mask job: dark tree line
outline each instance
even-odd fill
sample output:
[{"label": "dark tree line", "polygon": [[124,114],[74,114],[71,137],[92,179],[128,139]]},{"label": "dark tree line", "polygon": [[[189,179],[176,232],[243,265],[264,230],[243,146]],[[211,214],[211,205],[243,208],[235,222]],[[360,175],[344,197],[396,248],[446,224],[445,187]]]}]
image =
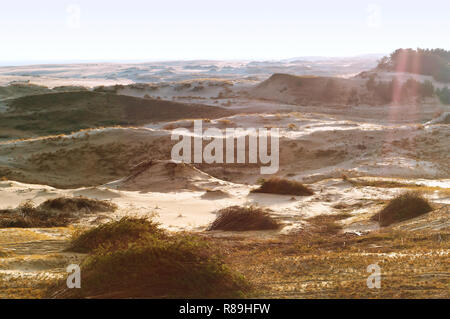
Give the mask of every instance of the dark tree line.
[{"label": "dark tree line", "polygon": [[384,103],[399,102],[407,102],[413,98],[416,99],[422,99],[428,97],[433,97],[435,93],[434,87],[431,81],[420,82],[414,79],[409,79],[403,83],[395,78],[390,81],[382,81],[376,82],[374,76],[371,76],[366,83],[367,89],[372,92],[379,99]]},{"label": "dark tree line", "polygon": [[406,72],[431,76],[438,81],[447,83],[450,82],[450,52],[443,49],[398,49],[389,55],[391,56],[385,56],[380,60],[377,69],[384,70],[402,72]]},{"label": "dark tree line", "polygon": [[443,104],[445,104],[450,105],[450,89],[447,87],[445,87],[441,89],[436,89],[436,93],[440,99]]}]

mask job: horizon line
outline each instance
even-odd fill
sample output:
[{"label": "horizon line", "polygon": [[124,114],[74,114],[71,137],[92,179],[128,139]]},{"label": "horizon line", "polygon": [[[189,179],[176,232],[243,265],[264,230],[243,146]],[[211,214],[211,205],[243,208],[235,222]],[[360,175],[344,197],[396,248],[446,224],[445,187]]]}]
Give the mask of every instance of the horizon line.
[{"label": "horizon line", "polygon": [[237,58],[221,59],[211,58],[163,59],[82,59],[40,60],[20,60],[0,61],[0,67],[28,66],[37,65],[55,65],[78,64],[92,64],[96,63],[103,64],[113,64],[126,63],[130,64],[153,63],[187,62],[278,62],[301,59],[334,59],[357,58],[367,57],[371,56],[375,57],[379,56],[380,57],[387,55],[389,53],[362,53],[364,54],[348,55],[314,55],[296,56],[288,58]]}]

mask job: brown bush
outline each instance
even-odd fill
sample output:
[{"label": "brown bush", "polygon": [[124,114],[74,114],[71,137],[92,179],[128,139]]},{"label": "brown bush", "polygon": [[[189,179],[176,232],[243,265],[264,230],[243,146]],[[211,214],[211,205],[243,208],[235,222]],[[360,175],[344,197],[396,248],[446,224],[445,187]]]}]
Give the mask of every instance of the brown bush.
[{"label": "brown bush", "polygon": [[419,193],[415,192],[406,192],[392,199],[381,211],[374,215],[371,219],[379,222],[381,226],[387,226],[392,224],[398,222],[410,219],[424,214],[430,212],[432,208],[428,201]]}]

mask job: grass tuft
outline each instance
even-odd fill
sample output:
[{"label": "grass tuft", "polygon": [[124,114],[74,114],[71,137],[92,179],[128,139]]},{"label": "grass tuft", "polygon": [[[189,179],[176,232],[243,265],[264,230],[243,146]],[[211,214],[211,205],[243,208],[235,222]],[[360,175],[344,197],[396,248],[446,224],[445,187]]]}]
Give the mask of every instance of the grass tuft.
[{"label": "grass tuft", "polygon": [[424,214],[430,212],[432,208],[428,201],[418,192],[406,192],[392,199],[381,211],[374,215],[371,219],[380,223],[380,226],[387,226],[392,224],[398,222],[410,219]]},{"label": "grass tuft", "polygon": [[306,196],[313,195],[313,191],[299,182],[280,178],[272,178],[267,180],[263,180],[259,188],[251,191],[254,193],[267,193],[287,195]]},{"label": "grass tuft", "polygon": [[221,258],[213,253],[211,248],[197,236],[190,236],[183,234],[168,234],[159,229],[156,223],[147,220],[127,217],[118,221],[99,226],[73,239],[72,246],[91,252],[81,265],[82,285],[81,289],[68,289],[64,280],[49,289],[48,296],[55,298],[230,298],[245,297],[246,293],[250,291],[250,286],[243,277],[226,266]]},{"label": "grass tuft", "polygon": [[265,230],[278,229],[281,225],[269,215],[268,210],[252,206],[245,207],[237,206],[231,206],[226,208],[225,208],[218,211],[218,216],[214,222],[209,226],[208,230],[240,231],[259,230]]}]

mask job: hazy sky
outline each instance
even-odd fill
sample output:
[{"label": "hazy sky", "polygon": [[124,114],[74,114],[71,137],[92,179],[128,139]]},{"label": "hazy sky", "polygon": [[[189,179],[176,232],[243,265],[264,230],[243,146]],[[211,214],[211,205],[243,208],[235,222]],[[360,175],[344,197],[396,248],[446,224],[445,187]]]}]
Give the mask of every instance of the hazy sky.
[{"label": "hazy sky", "polygon": [[278,0],[230,0],[222,1],[210,0],[148,1],[140,0],[74,0],[2,1],[0,15],[0,63],[32,61],[82,61],[201,59],[273,59],[303,56],[345,56],[370,53],[386,53],[400,47],[438,47],[450,49],[450,0],[371,1],[357,0],[326,1]]}]

